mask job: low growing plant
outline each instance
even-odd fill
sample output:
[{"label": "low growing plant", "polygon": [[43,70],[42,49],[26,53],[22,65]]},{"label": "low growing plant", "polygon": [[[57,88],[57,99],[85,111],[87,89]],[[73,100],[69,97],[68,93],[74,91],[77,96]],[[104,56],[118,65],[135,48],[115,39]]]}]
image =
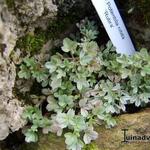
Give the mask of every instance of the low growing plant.
[{"label": "low growing plant", "polygon": [[31,124],[31,128],[25,133],[27,143],[37,141],[38,136],[37,135],[38,128],[43,128],[43,132],[46,133],[52,132],[60,136],[64,133],[65,141],[69,150],[81,150],[85,144],[89,144],[90,142],[98,137],[98,133],[93,129],[96,124],[100,125],[105,123],[106,126],[110,128],[116,125],[116,122],[112,114],[118,114],[126,110],[126,104],[134,104],[137,106],[143,106],[149,102],[150,94],[150,56],[145,48],[133,55],[134,56],[129,56],[116,54],[115,49],[109,41],[106,46],[99,47],[96,41],[98,34],[97,28],[94,23],[84,19],[80,24],[77,24],[81,34],[80,39],[65,38],[63,41],[63,45],[61,48],[62,52],[60,53],[56,52],[45,65],[41,64],[34,60],[34,57],[25,59],[23,64],[20,67],[19,77],[27,79],[30,78],[35,78],[43,87],[42,92],[47,98],[47,104],[46,108],[48,112],[46,116],[42,115],[42,113],[38,108],[29,106],[24,113],[24,118],[28,119]]}]

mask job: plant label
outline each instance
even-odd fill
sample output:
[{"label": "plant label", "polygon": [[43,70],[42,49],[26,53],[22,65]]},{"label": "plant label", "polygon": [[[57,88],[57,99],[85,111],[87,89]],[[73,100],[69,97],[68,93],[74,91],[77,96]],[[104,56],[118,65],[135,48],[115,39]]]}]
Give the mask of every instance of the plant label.
[{"label": "plant label", "polygon": [[122,19],[118,9],[116,5],[114,0],[92,0],[93,4],[95,7],[102,22],[113,44],[116,48],[117,53],[119,53],[129,55],[133,55],[135,52],[136,51],[134,46],[132,42],[128,32]]}]

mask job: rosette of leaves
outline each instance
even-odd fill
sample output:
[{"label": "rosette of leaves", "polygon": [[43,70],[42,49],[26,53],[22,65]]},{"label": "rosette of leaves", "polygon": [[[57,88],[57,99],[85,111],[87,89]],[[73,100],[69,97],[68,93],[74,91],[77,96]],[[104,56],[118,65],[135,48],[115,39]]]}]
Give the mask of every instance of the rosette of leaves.
[{"label": "rosette of leaves", "polygon": [[[40,83],[45,85],[45,89],[42,89],[42,93],[47,97],[47,103],[46,110],[47,108],[50,123],[43,126],[37,123],[40,120],[45,120],[45,117],[38,113],[29,109],[26,113],[31,115],[31,119],[26,115],[28,120],[33,124],[26,134],[26,138],[34,131],[32,129],[36,123],[36,131],[37,133],[38,128],[44,128],[42,132],[47,133],[51,132],[61,136],[65,131],[64,135],[66,139],[65,141],[69,150],[81,150],[85,144],[89,144],[93,140],[95,140],[98,136],[97,132],[94,129],[94,125],[106,123],[106,127],[112,127],[116,125],[116,122],[112,114],[118,114],[126,110],[126,104],[135,103],[136,106],[141,106],[149,102],[150,94],[150,69],[150,56],[147,51],[144,49],[132,56],[119,55],[115,53],[115,49],[110,41],[105,46],[99,47],[96,40],[98,33],[94,23],[87,20],[85,20],[78,24],[77,25],[80,31],[80,39],[74,40],[70,38],[66,38],[63,40],[63,44],[61,48],[61,53],[57,52],[55,55],[51,56],[50,60],[44,64],[39,64],[38,61],[32,58],[25,59],[23,64],[21,65],[19,75],[22,78],[35,78]],[[35,121],[33,116],[36,114],[39,115],[40,119]],[[33,72],[37,72],[37,68],[42,69],[35,76]],[[31,138],[38,139],[31,134]],[[21,67],[25,65],[25,69]],[[38,77],[39,74],[43,76]],[[27,140],[28,141],[35,141],[33,140]]]}]

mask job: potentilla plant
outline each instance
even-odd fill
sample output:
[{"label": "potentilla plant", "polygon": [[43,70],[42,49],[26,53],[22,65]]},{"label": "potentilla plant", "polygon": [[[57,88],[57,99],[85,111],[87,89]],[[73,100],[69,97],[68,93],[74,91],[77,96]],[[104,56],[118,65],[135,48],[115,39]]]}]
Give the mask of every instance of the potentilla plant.
[{"label": "potentilla plant", "polygon": [[56,54],[51,56],[50,60],[44,64],[40,64],[34,57],[26,58],[24,60],[20,67],[20,70],[18,74],[20,78],[30,79],[30,78],[34,79],[41,84],[42,89],[41,90],[43,94],[46,98],[47,104],[46,108],[49,113],[45,116],[41,111],[40,107],[30,106],[25,110],[23,117],[29,121],[31,125],[31,127],[25,131],[26,141],[29,142],[36,142],[38,139],[37,133],[38,129],[42,128],[43,133],[48,133],[50,132],[55,133],[59,136],[64,135],[67,149],[72,150],[81,150],[84,146],[97,138],[98,134],[94,129],[94,125],[100,125],[105,124],[107,128],[113,127],[117,124],[112,114],[118,114],[126,110],[126,104],[134,104],[137,106],[143,106],[149,102],[150,94],[150,56],[145,48],[133,56],[129,56],[116,54],[115,49],[110,41],[104,46],[99,47],[96,39],[98,35],[98,31],[95,23],[86,19],[77,25],[80,31],[80,38],[76,38],[76,40],[69,38],[65,38],[63,41],[63,45],[61,48],[62,53],[56,52]]}]

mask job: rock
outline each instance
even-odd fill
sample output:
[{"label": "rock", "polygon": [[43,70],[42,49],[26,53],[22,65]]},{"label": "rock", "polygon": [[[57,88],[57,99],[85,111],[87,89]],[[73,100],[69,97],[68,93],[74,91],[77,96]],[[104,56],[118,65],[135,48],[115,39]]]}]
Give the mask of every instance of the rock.
[{"label": "rock", "polygon": [[[138,113],[130,114],[124,114],[120,116],[116,117],[118,124],[115,128],[107,129],[103,126],[96,127],[97,132],[99,133],[99,137],[96,141],[89,145],[84,148],[84,150],[131,150],[148,150],[150,146],[150,142],[145,143],[144,142],[139,142],[121,143],[124,139],[124,134],[122,130],[123,129],[128,129],[127,135],[134,135],[132,136],[141,135],[149,135],[150,137],[150,130],[149,126],[150,122],[150,109],[146,109]],[[22,146],[21,150],[61,150],[59,149],[64,150],[67,148],[65,148],[64,139],[59,137],[57,137],[52,134],[48,135],[40,135],[39,142],[34,144],[26,144]]]},{"label": "rock", "polygon": [[20,150],[65,150],[66,148],[66,144],[65,146],[64,139],[62,137],[58,137],[53,134],[47,135],[42,135],[42,133],[39,137],[39,139],[38,143],[34,143],[22,145],[20,148]]},{"label": "rock", "polygon": [[17,9],[18,17],[18,18],[23,24],[28,25],[33,28],[33,26],[35,27],[42,26],[40,25],[45,26],[46,21],[47,23],[56,16],[57,12],[57,7],[53,2],[52,0],[35,0],[37,1],[25,0],[21,1],[19,0],[15,0],[14,3],[14,8]]},{"label": "rock", "polygon": [[57,13],[57,6],[52,3],[52,0],[35,0],[37,1],[25,0],[22,1],[18,0],[1,0],[0,3],[0,105],[0,140],[4,139],[8,136],[10,132],[14,132],[18,130],[22,127],[24,126],[25,122],[21,117],[24,107],[22,107],[22,103],[17,99],[15,97],[13,93],[14,83],[15,85],[16,73],[16,68],[14,64],[9,58],[10,55],[14,48],[16,44],[17,39],[21,36],[24,35],[26,30],[30,29],[34,30],[35,27],[44,25],[45,27],[46,23],[45,24],[44,20],[47,22],[55,17]]},{"label": "rock", "polygon": [[38,26],[45,28],[49,21],[52,21],[55,17],[57,13],[57,6],[54,4],[53,4],[52,0],[35,0],[37,1],[25,0],[22,1],[18,0],[1,0],[0,3],[0,44],[1,48],[4,52],[4,54],[8,57],[15,46],[18,38],[24,35],[27,30],[34,30],[35,27],[40,27]]},{"label": "rock", "polygon": [[0,43],[2,51],[4,51],[4,55],[6,56],[10,56],[9,55],[13,49],[16,43],[17,37],[17,31],[16,31],[18,23],[15,17],[16,16],[14,16],[10,13],[9,12],[7,8],[7,6],[5,2],[5,0],[1,0],[0,3],[0,17],[1,15],[0,20]]},{"label": "rock", "polygon": [[124,134],[122,130],[123,129],[128,129],[127,133],[128,137],[130,135],[137,136],[135,135],[143,136],[141,135],[146,135],[150,136],[150,130],[149,126],[150,122],[149,118],[150,116],[150,110],[149,108],[147,109],[142,111],[138,113],[130,114],[125,114],[118,117],[116,117],[118,122],[118,125],[115,127],[111,129],[106,129],[103,127],[98,127],[97,130],[99,134],[99,138],[96,141],[96,143],[99,148],[99,150],[139,150],[148,150],[150,146],[150,142],[146,142],[145,144],[145,141],[141,142],[140,141],[127,143],[122,143],[123,140],[124,142]]},{"label": "rock", "polygon": [[22,105],[20,101],[16,99],[14,95],[13,94],[13,88],[15,83],[16,73],[16,69],[15,65],[8,60],[8,57],[7,59],[5,58],[0,54],[0,140],[2,140],[6,138],[9,134],[9,132],[14,132],[18,130],[25,125],[25,121],[21,118],[22,113],[24,109],[21,105]]}]

